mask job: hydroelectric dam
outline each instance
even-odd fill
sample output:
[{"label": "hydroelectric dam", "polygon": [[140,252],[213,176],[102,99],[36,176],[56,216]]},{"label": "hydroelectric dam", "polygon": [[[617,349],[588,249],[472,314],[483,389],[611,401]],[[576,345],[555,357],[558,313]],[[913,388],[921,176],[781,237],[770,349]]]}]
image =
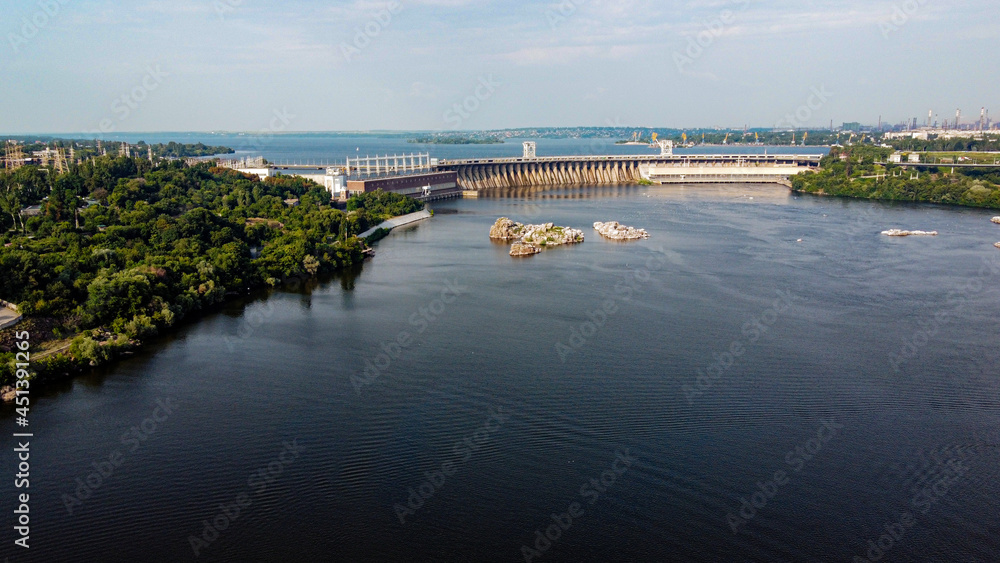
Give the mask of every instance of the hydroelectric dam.
[{"label": "hydroelectric dam", "polygon": [[436,163],[436,170],[457,173],[458,185],[465,190],[582,184],[607,185],[634,183],[644,180],[659,184],[682,183],[788,183],[790,176],[806,171],[818,169],[822,155],[766,154],[734,154],[674,155],[671,145],[664,145],[661,154],[613,156],[603,155],[538,157],[534,155],[534,147],[526,143],[524,156],[519,158],[498,158],[451,160],[441,160]]},{"label": "hydroelectric dam", "polygon": [[789,177],[803,172],[818,169],[823,154],[674,154],[671,141],[659,141],[660,155],[625,155],[535,156],[535,142],[525,142],[523,157],[464,159],[433,159],[428,153],[367,157],[348,157],[346,166],[334,165],[270,164],[259,157],[228,161],[220,161],[219,165],[264,178],[279,175],[293,175],[305,177],[322,184],[335,199],[345,200],[354,194],[380,190],[402,193],[418,199],[429,200],[476,195],[477,191],[500,188],[520,188],[581,185],[600,186],[628,185],[646,181],[658,184],[723,183],[777,183],[791,187]]}]

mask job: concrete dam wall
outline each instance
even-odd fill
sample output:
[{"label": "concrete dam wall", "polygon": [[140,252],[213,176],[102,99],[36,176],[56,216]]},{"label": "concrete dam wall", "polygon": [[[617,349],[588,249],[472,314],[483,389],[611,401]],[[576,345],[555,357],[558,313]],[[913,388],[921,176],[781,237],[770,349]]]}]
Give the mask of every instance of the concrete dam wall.
[{"label": "concrete dam wall", "polygon": [[597,186],[631,184],[646,180],[656,183],[731,182],[756,182],[779,183],[800,172],[818,168],[820,155],[675,155],[671,156],[581,157],[547,157],[530,159],[446,160],[437,164],[437,171],[456,171],[459,185],[463,190],[476,190],[554,185],[588,184]]},{"label": "concrete dam wall", "polygon": [[463,189],[474,190],[552,185],[579,184],[609,185],[638,182],[642,178],[638,162],[608,161],[595,162],[566,161],[560,162],[505,163],[497,164],[476,164],[457,166],[459,184]]}]

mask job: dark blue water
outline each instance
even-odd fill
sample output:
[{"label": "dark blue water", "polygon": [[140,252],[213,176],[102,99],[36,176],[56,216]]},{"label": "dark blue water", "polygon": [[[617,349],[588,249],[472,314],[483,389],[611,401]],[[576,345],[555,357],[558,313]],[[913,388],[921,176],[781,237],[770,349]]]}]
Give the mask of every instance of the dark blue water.
[{"label": "dark blue water", "polygon": [[[32,408],[31,550],[2,546],[10,561],[525,561],[684,561],[851,561],[856,556],[887,561],[997,561],[1000,398],[997,379],[1000,253],[992,245],[1000,236],[985,211],[792,196],[784,188],[730,185],[527,190],[435,204],[434,218],[388,236],[359,272],[237,303],[156,343],[139,356],[47,392]],[[582,228],[587,242],[515,261],[486,235],[497,216]],[[651,239],[632,243],[605,242],[589,226],[595,221],[616,220],[649,230]],[[14,443],[8,432],[3,440],[4,508],[13,506]],[[892,239],[878,234],[888,227],[939,230],[939,237]],[[13,411],[3,409],[4,426],[13,432]],[[11,538],[12,508],[7,508],[5,537]]]}]

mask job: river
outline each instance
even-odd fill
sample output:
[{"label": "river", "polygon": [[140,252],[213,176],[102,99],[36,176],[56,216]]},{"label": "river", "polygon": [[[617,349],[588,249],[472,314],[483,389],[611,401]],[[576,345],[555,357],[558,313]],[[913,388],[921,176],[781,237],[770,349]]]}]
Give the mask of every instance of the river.
[{"label": "river", "polygon": [[[262,293],[186,325],[127,360],[34,396],[31,449],[31,549],[2,547],[10,561],[852,561],[994,561],[1000,551],[996,502],[1000,481],[997,319],[1000,314],[1000,253],[992,245],[1000,236],[987,211],[799,196],[779,186],[675,185],[521,190],[433,204],[434,218],[394,231],[360,269],[329,280]],[[585,230],[587,242],[518,260],[487,238],[489,228],[500,215],[524,222],[553,222]],[[607,219],[647,229],[651,239],[629,243],[603,241],[590,224]],[[940,231],[937,237],[888,238],[878,233],[892,227]],[[12,478],[2,488],[8,531],[14,526]],[[13,475],[16,442],[6,433],[3,466]],[[6,427],[15,428],[12,407],[2,408]]]}]

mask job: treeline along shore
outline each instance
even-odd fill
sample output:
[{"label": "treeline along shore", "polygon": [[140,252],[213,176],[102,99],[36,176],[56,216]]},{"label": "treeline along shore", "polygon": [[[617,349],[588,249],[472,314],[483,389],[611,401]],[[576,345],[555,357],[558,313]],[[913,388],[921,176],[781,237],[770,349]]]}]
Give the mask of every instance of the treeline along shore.
[{"label": "treeline along shore", "polygon": [[800,174],[792,177],[792,189],[797,192],[868,199],[946,204],[995,209],[1000,208],[1000,166],[981,168],[963,168],[945,164],[918,168],[888,161],[895,150],[890,148],[857,145],[844,147],[834,147],[828,155],[822,159],[819,171]]},{"label": "treeline along shore", "polygon": [[0,331],[0,386],[15,382],[15,332],[30,332],[32,377],[37,384],[105,363],[140,346],[143,341],[226,300],[254,289],[330,273],[362,262],[367,246],[357,235],[391,217],[422,210],[425,204],[405,196],[378,191],[349,199],[344,210],[336,208],[325,188],[307,179],[284,176],[261,179],[206,163],[191,166],[177,160],[154,163],[145,158],[100,156],[74,165],[61,175],[49,168],[26,166],[0,173],[0,298],[15,304],[24,318],[17,326]]}]

